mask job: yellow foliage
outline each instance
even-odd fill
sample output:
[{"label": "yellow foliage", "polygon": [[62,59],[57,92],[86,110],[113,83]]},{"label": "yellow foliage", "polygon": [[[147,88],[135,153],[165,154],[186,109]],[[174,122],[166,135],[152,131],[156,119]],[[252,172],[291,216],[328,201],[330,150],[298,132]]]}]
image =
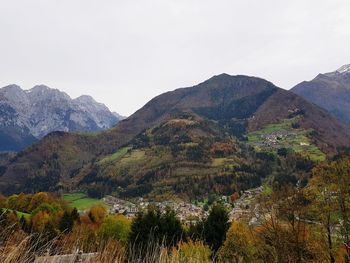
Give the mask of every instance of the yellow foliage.
[{"label": "yellow foliage", "polygon": [[243,223],[239,222],[234,222],[231,226],[227,233],[227,236],[225,241],[219,252],[219,258],[221,262],[254,262],[254,253],[255,251],[254,246],[254,242],[253,238],[252,233],[247,225]]},{"label": "yellow foliage", "polygon": [[168,262],[173,263],[177,262],[188,263],[207,263],[212,262],[210,258],[211,254],[211,251],[209,247],[202,242],[200,241],[193,241],[191,240],[187,242],[180,242],[177,247],[178,248],[174,248],[172,252]]}]

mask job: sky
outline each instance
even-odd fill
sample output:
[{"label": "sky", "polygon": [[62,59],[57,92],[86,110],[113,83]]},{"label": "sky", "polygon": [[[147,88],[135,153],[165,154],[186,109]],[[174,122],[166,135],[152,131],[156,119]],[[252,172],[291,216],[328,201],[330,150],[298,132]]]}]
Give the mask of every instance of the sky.
[{"label": "sky", "polygon": [[262,77],[285,89],[289,89],[301,81],[313,79],[318,73],[334,71],[342,65],[350,63],[350,0],[344,0],[139,0],[0,0],[0,85],[17,84],[26,90],[40,83],[64,91],[74,98],[84,94],[93,96],[96,100],[105,104],[112,110],[126,116],[130,115],[155,96],[177,88],[193,86],[215,75],[226,73],[233,75],[239,74]]}]

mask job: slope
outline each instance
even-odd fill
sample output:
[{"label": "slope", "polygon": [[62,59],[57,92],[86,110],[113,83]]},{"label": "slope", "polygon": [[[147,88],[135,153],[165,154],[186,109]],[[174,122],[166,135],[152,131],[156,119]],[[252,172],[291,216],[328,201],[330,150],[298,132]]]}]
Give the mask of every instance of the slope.
[{"label": "slope", "polygon": [[300,83],[291,89],[292,92],[301,96],[307,100],[327,110],[335,116],[340,120],[350,125],[350,65],[346,65],[331,73],[319,74],[317,77],[310,81],[305,81]]},{"label": "slope", "polygon": [[[48,136],[38,143],[19,154],[7,164],[0,179],[0,191],[7,192],[68,189],[74,189],[83,183],[94,185],[95,180],[88,180],[89,176],[95,178],[99,171],[94,175],[96,164],[107,157],[112,159],[118,157],[118,151],[123,147],[134,147],[131,141],[139,134],[173,119],[176,120],[180,114],[187,114],[200,121],[208,121],[216,126],[215,130],[220,134],[226,136],[224,140],[219,142],[225,143],[228,138],[238,138],[241,142],[236,139],[234,145],[242,145],[247,139],[246,134],[262,129],[267,125],[280,122],[296,116],[300,118],[298,124],[300,129],[312,130],[310,141],[314,144],[323,152],[330,154],[335,153],[339,147],[350,147],[350,128],[339,122],[323,110],[292,93],[278,88],[268,81],[254,77],[240,76],[232,76],[223,74],[214,77],[194,87],[177,89],[154,98],[134,114],[111,129],[107,131],[92,135],[82,134],[56,133]],[[136,158],[141,156],[142,152],[136,152]],[[118,183],[111,186],[118,187]]]}]

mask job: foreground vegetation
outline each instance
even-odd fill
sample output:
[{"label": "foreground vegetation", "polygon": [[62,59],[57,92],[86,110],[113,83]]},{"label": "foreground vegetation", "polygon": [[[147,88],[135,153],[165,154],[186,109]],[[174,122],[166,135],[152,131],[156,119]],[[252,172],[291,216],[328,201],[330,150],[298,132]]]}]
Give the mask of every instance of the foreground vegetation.
[{"label": "foreground vegetation", "polygon": [[[243,220],[228,223],[228,212],[224,207],[217,203],[212,206],[208,217],[192,225],[184,225],[170,208],[163,213],[155,206],[139,213],[131,220],[122,215],[108,215],[105,208],[99,205],[92,207],[85,213],[79,213],[59,196],[42,192],[34,194],[23,194],[0,198],[1,211],[0,216],[0,259],[4,262],[32,262],[35,256],[50,254],[67,254],[81,250],[85,252],[97,252],[95,262],[269,262],[350,262],[350,156],[338,156],[334,160],[318,164],[311,170],[310,177],[302,183],[296,183],[285,174],[271,179],[268,186],[256,200],[256,206],[252,206],[252,212],[258,218],[255,223],[249,223]],[[20,211],[28,216],[21,215],[15,211]]]}]

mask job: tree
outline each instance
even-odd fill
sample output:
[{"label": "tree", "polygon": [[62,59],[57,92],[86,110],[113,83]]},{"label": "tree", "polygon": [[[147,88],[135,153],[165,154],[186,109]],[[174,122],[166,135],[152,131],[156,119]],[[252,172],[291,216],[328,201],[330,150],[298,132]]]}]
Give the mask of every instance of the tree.
[{"label": "tree", "polygon": [[26,232],[29,233],[30,231],[30,226],[28,222],[23,215],[22,215],[19,222],[20,224],[21,229]]},{"label": "tree", "polygon": [[145,251],[151,243],[156,244],[161,244],[167,246],[172,246],[176,245],[181,238],[183,233],[182,225],[178,218],[175,217],[175,212],[168,208],[164,214],[160,212],[159,208],[153,207],[149,207],[146,212],[140,212],[134,219],[131,226],[131,231],[129,239],[129,243],[131,246],[135,246],[139,249]]},{"label": "tree", "polygon": [[41,211],[35,214],[35,215],[31,217],[31,224],[33,228],[33,230],[37,232],[42,233],[45,226],[50,219],[50,215],[45,211]]},{"label": "tree", "polygon": [[302,190],[290,185],[275,189],[270,193],[265,193],[258,198],[259,208],[262,224],[257,232],[256,236],[260,241],[261,248],[259,249],[261,257],[268,262],[307,262],[314,259],[315,253],[309,246],[310,241],[309,238],[307,225],[305,222],[306,218],[307,203]]},{"label": "tree", "polygon": [[221,205],[214,205],[211,210],[208,217],[204,222],[203,227],[204,227],[203,232],[205,239],[205,240],[210,247],[216,252],[220,247],[225,239],[227,230],[228,230],[229,226],[229,224],[228,219],[229,219],[227,210]]},{"label": "tree", "polygon": [[7,201],[6,197],[1,194],[0,195],[0,209],[6,206],[6,201]]},{"label": "tree", "polygon": [[127,242],[131,229],[131,223],[129,219],[122,215],[119,215],[115,216],[108,216],[101,226],[100,230],[100,235],[101,235],[103,239],[115,239],[125,244]]},{"label": "tree", "polygon": [[177,244],[178,242],[181,238],[183,234],[183,231],[182,226],[180,221],[176,216],[175,212],[169,208],[166,208],[165,213],[163,213],[160,217],[160,231],[166,246],[173,245]]},{"label": "tree", "polygon": [[10,195],[12,196],[8,197],[7,202],[7,208],[14,210],[18,210],[18,195]]},{"label": "tree", "polygon": [[[314,211],[315,219],[323,226],[324,240],[327,244],[329,259],[331,263],[335,262],[336,251],[337,249],[335,236],[341,236],[344,248],[346,249],[345,261],[350,263],[350,257],[349,253],[350,247],[350,167],[350,159],[347,155],[328,163],[319,165],[312,170],[312,177],[308,186],[308,197],[311,202],[310,208]],[[341,229],[338,233],[337,229]]]},{"label": "tree", "polygon": [[73,208],[73,210],[71,212],[71,216],[73,220],[74,221],[78,221],[80,218],[79,212],[78,212],[77,208]]},{"label": "tree", "polygon": [[98,205],[91,208],[88,214],[92,222],[96,223],[101,224],[105,218],[107,214],[107,212],[106,210],[103,206],[99,205]]},{"label": "tree", "polygon": [[49,197],[48,193],[44,192],[38,192],[33,195],[28,208],[28,212],[30,212],[38,207],[39,207],[40,204],[45,203],[49,203]]},{"label": "tree", "polygon": [[241,222],[234,222],[229,229],[227,235],[226,239],[223,245],[220,249],[219,254],[219,260],[222,262],[237,262],[235,263],[244,262],[254,262],[256,250],[253,239],[254,237],[248,227],[248,226]]},{"label": "tree", "polygon": [[74,221],[71,215],[68,211],[65,211],[62,217],[59,222],[59,230],[62,232],[68,232],[68,233],[72,231],[74,225]]}]

